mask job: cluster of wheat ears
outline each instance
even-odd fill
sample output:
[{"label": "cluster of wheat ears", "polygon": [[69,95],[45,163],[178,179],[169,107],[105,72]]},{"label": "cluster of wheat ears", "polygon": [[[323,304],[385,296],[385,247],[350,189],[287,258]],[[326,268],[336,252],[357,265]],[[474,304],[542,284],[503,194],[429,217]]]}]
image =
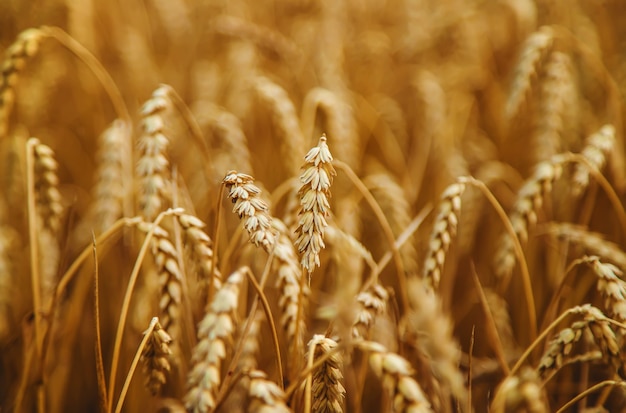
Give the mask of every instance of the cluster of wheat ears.
[{"label": "cluster of wheat ears", "polygon": [[0,80],[0,411],[49,413],[75,411],[246,412],[614,412],[626,410],[626,169],[623,116],[626,90],[626,4],[620,0],[344,0],[240,0],[16,1],[0,1],[0,51],[4,52]]}]

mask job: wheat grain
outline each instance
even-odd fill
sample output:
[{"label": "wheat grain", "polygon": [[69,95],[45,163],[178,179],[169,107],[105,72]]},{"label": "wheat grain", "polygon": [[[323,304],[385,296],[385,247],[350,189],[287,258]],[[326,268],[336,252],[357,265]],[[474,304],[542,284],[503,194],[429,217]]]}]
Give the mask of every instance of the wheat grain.
[{"label": "wheat grain", "polygon": [[162,386],[166,383],[168,374],[171,368],[169,358],[172,353],[170,346],[172,339],[167,332],[162,327],[156,317],[156,322],[150,334],[150,337],[142,353],[141,358],[144,364],[143,369],[144,373],[147,377],[146,382],[146,386],[153,396],[160,393]]},{"label": "wheat grain", "polygon": [[160,87],[153,92],[152,96],[144,105],[142,109],[142,119],[141,124],[142,132],[139,142],[139,160],[137,166],[137,174],[140,180],[141,191],[140,208],[143,215],[147,220],[153,220],[158,213],[164,210],[170,196],[167,185],[169,162],[166,155],[169,144],[169,140],[164,133],[165,121],[163,117],[164,113],[171,105],[167,96],[167,89]]},{"label": "wheat grain", "polygon": [[236,328],[234,313],[238,307],[239,297],[239,286],[244,278],[245,271],[249,271],[246,267],[242,267],[230,275],[221,289],[217,292],[212,301],[205,316],[198,326],[198,343],[194,349],[192,359],[193,367],[188,376],[187,393],[185,397],[185,405],[188,411],[195,413],[204,413],[212,411],[216,405],[217,392],[221,381],[221,365],[227,354],[229,342],[231,341]]},{"label": "wheat grain", "polygon": [[15,88],[18,82],[20,73],[24,68],[27,61],[36,55],[39,51],[40,43],[44,36],[40,29],[30,28],[20,33],[14,43],[7,49],[2,65],[2,76],[0,79],[0,139],[7,135],[9,128],[9,122],[12,110],[15,104],[16,98]]},{"label": "wheat grain", "polygon": [[461,196],[465,189],[465,185],[458,183],[454,183],[446,188],[441,196],[439,207],[432,230],[423,269],[423,276],[429,286],[435,289],[438,288],[447,251],[455,234],[461,207]]},{"label": "wheat grain", "polygon": [[330,206],[329,201],[331,184],[336,173],[332,165],[333,159],[327,144],[325,134],[319,140],[318,145],[310,150],[305,157],[304,170],[300,177],[302,185],[298,193],[301,205],[299,224],[296,230],[297,237],[295,244],[301,255],[301,265],[310,275],[316,266],[320,266],[319,253],[325,247],[323,239],[324,235],[324,230],[327,225],[326,218],[330,213]]},{"label": "wheat grain", "polygon": [[[589,162],[592,165],[601,171],[607,161],[607,157],[615,146],[616,131],[614,125],[605,125],[586,139],[586,144],[581,153]],[[579,195],[586,189],[589,184],[589,171],[586,165],[576,163],[575,170],[572,180],[574,184],[572,191],[575,195]]]}]

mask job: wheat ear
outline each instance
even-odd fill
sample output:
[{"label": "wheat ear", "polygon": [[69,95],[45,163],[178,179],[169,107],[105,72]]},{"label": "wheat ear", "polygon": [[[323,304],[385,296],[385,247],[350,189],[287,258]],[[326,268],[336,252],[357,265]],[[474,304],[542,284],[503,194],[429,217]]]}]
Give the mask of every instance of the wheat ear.
[{"label": "wheat ear", "polygon": [[387,291],[379,284],[373,284],[370,288],[358,294],[356,298],[358,308],[351,330],[353,338],[358,338],[367,339],[369,331],[375,321],[375,318],[385,312],[389,295]]},{"label": "wheat ear", "polygon": [[424,265],[423,276],[429,286],[435,289],[438,288],[446,256],[447,251],[456,232],[461,206],[461,196],[465,189],[465,185],[461,183],[454,183],[446,188],[441,196],[440,203],[431,234],[426,259]]},{"label": "wheat ear", "polygon": [[98,150],[96,156],[96,183],[93,192],[94,199],[93,218],[99,234],[108,228],[123,215],[124,182],[122,178],[124,174],[124,156],[120,150],[125,143],[131,128],[122,120],[117,118],[98,138]]},{"label": "wheat ear", "polygon": [[302,148],[306,147],[307,143],[300,127],[300,124],[293,104],[285,90],[281,87],[267,78],[263,77],[259,77],[254,80],[254,88],[261,102],[272,115],[273,122],[278,130],[281,144],[280,148],[282,156],[286,163],[287,169],[291,175],[296,175],[300,167],[299,160],[303,153]]},{"label": "wheat ear", "polygon": [[517,63],[510,93],[506,103],[506,114],[509,119],[514,118],[518,113],[526,95],[531,88],[532,77],[536,75],[540,64],[543,58],[551,48],[554,40],[554,33],[550,28],[544,26],[529,36],[525,42]]},{"label": "wheat ear", "polygon": [[237,214],[243,221],[243,225],[250,237],[250,241],[257,246],[261,246],[270,254],[275,242],[275,234],[271,226],[271,218],[268,205],[260,197],[261,190],[257,186],[253,184],[254,180],[252,176],[235,172],[237,171],[229,171],[223,180],[224,185],[228,191],[227,196],[234,202],[233,212]]},{"label": "wheat ear", "polygon": [[[553,182],[559,178],[562,172],[562,166],[563,158],[559,156],[555,156],[551,160],[542,162],[536,166],[531,177],[527,179],[517,193],[516,200],[512,210],[509,214],[509,218],[515,232],[522,243],[528,240],[528,229],[537,222],[537,210],[541,208],[544,198],[551,193]],[[508,276],[512,271],[516,261],[514,250],[513,241],[508,234],[504,234],[495,255],[496,259],[495,271],[497,275],[501,277]]]},{"label": "wheat ear", "polygon": [[598,309],[590,305],[580,306],[579,312],[583,315],[583,319],[572,323],[571,326],[560,331],[556,337],[551,340],[546,351],[541,358],[538,368],[540,375],[545,378],[550,373],[556,372],[571,355],[574,344],[579,341],[585,332],[590,332],[596,345],[602,352],[606,361],[614,362],[618,361],[620,348],[615,333],[610,326],[610,320]]},{"label": "wheat ear", "polygon": [[185,405],[188,411],[195,413],[204,413],[212,411],[216,406],[217,394],[221,381],[221,366],[227,354],[227,347],[232,340],[236,329],[235,314],[239,300],[239,286],[244,278],[248,267],[242,267],[230,275],[220,290],[215,294],[206,314],[198,326],[198,343],[194,349],[192,359],[193,367],[188,376],[187,393],[185,397]]},{"label": "wheat ear", "polygon": [[[587,159],[589,163],[601,171],[607,161],[607,158],[615,146],[616,131],[614,125],[605,125],[596,132],[590,135],[586,140],[586,144],[581,153],[581,155]],[[588,166],[576,163],[575,170],[572,180],[574,184],[572,190],[575,195],[580,195],[586,188],[589,184],[589,171]]]},{"label": "wheat ear", "polygon": [[543,399],[542,385],[536,373],[532,368],[526,367],[520,371],[518,375],[514,376],[508,376],[500,385],[496,391],[491,407],[490,411],[494,413],[501,413],[523,411],[530,413],[548,413],[548,410]]},{"label": "wheat ear", "polygon": [[602,262],[599,257],[593,256],[584,258],[584,262],[591,268],[598,278],[597,285],[598,290],[604,298],[604,306],[607,311],[621,322],[626,321],[626,283],[622,279],[623,273],[619,268],[612,264]]},{"label": "wheat ear", "polygon": [[409,285],[409,297],[412,309],[406,316],[406,327],[412,335],[418,334],[414,342],[418,351],[430,360],[430,367],[435,377],[439,379],[441,383],[446,385],[462,406],[466,406],[468,396],[463,376],[459,370],[461,355],[460,348],[453,335],[453,323],[443,310],[439,296],[422,280],[414,279]]},{"label": "wheat ear", "polygon": [[152,331],[148,330],[145,334],[149,332],[150,336],[142,352],[141,359],[143,362],[143,371],[147,378],[145,384],[152,395],[157,395],[166,381],[171,368],[169,358],[172,353],[170,346],[172,339],[165,329],[163,329],[157,319]]},{"label": "wheat ear", "polygon": [[266,413],[270,412],[277,413],[290,413],[291,411],[286,404],[284,391],[277,385],[267,379],[267,375],[263,372],[258,370],[253,370],[248,375],[250,379],[248,394],[250,401],[247,413]]},{"label": "wheat ear", "polygon": [[62,198],[59,189],[59,180],[57,174],[58,164],[54,157],[54,153],[51,148],[35,139],[33,140],[34,150],[35,185],[37,208],[43,223],[43,227],[55,234],[60,228],[63,207],[61,203]]},{"label": "wheat ear", "polygon": [[[312,399],[313,397],[312,411],[316,413],[319,412],[331,413],[336,412],[343,412],[343,402],[345,395],[345,389],[341,382],[343,381],[343,359],[340,352],[334,351],[320,366],[313,371],[312,384]],[[309,352],[313,352],[313,360],[320,358],[323,355],[332,351],[337,347],[337,342],[323,335],[314,335],[309,344]]]},{"label": "wheat ear", "polygon": [[6,136],[8,132],[11,112],[15,104],[15,88],[18,82],[20,72],[24,69],[27,60],[35,56],[38,52],[41,40],[44,36],[39,29],[31,28],[20,33],[14,43],[7,49],[2,65],[2,75],[0,79],[0,138]]},{"label": "wheat ear", "polygon": [[171,240],[169,234],[166,230],[159,226],[153,228],[151,223],[141,223],[137,227],[145,233],[153,229],[153,236],[150,240],[153,257],[157,266],[158,276],[158,282],[161,290],[160,294],[159,307],[163,328],[170,333],[175,340],[181,338],[180,333],[181,329],[180,325],[181,319],[180,313],[183,296],[182,279],[182,274],[179,265],[179,254]]},{"label": "wheat ear", "polygon": [[570,57],[564,53],[556,51],[551,53],[545,65],[541,88],[541,98],[537,115],[537,126],[532,146],[535,161],[543,161],[560,152],[561,148],[562,135],[564,127],[564,116],[567,106],[576,106],[575,100],[570,96],[573,82],[572,75],[572,62]]},{"label": "wheat ear", "polygon": [[590,231],[585,227],[569,223],[550,222],[546,225],[547,231],[571,243],[580,247],[589,254],[596,255],[602,259],[617,265],[620,268],[626,268],[626,253],[616,244],[605,239],[603,235],[595,232]]},{"label": "wheat ear", "polygon": [[[370,342],[362,342],[358,345],[362,350],[370,352],[369,361],[372,369],[382,382],[384,388],[391,396],[393,411],[399,412],[426,413],[433,413],[432,408],[423,391],[417,382],[413,377],[414,371],[409,362],[401,356],[395,353],[388,351],[385,347],[378,343]],[[388,408],[383,405],[383,409]]]},{"label": "wheat ear", "polygon": [[304,170],[300,177],[302,185],[299,192],[301,206],[299,224],[296,230],[297,239],[295,244],[301,255],[301,266],[311,275],[315,267],[320,265],[319,254],[325,245],[323,240],[324,230],[327,225],[326,218],[330,213],[330,188],[333,178],[337,174],[331,163],[333,159],[327,144],[326,136],[324,134],[319,140],[318,145],[310,150],[305,157]]},{"label": "wheat ear", "polygon": [[142,132],[139,141],[139,160],[137,166],[137,174],[140,180],[141,193],[140,198],[140,208],[143,216],[149,221],[153,220],[156,215],[163,210],[170,197],[166,182],[169,178],[168,174],[169,162],[166,156],[169,141],[164,132],[165,125],[162,113],[171,106],[165,88],[160,87],[153,92],[152,96],[144,105],[141,111],[142,118],[141,123]]}]

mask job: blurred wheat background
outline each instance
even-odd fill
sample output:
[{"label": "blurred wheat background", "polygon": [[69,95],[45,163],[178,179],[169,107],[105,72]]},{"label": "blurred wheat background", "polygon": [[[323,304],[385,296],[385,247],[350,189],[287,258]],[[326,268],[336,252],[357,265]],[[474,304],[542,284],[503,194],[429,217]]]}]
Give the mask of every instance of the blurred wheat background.
[{"label": "blurred wheat background", "polygon": [[626,4],[618,0],[259,0],[4,1],[0,1],[0,50],[3,54],[0,94],[0,412],[8,412],[424,412],[626,412],[626,251],[624,99],[626,88]]}]

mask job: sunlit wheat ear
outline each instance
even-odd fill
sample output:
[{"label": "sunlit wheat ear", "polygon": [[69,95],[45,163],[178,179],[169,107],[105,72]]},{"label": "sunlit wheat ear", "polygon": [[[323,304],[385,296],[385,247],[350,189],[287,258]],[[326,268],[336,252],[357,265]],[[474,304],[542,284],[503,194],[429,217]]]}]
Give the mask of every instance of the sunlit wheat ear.
[{"label": "sunlit wheat ear", "polygon": [[142,215],[149,221],[153,220],[165,207],[170,197],[167,182],[169,178],[169,162],[166,155],[169,141],[164,133],[165,123],[162,113],[171,105],[167,96],[167,90],[163,88],[157,88],[150,99],[144,105],[141,111],[142,118],[141,123],[141,135],[139,139],[139,160],[136,168],[140,183],[140,207]]},{"label": "sunlit wheat ear", "polygon": [[253,184],[254,180],[252,176],[236,172],[231,170],[222,181],[228,191],[227,196],[234,202],[233,212],[236,213],[243,222],[244,227],[248,232],[250,239],[256,246],[261,246],[270,254],[275,242],[275,234],[271,226],[271,218],[268,206],[260,197],[261,190],[257,186]]},{"label": "sunlit wheat ear", "polygon": [[327,144],[325,135],[319,139],[318,145],[310,150],[305,157],[304,171],[300,177],[302,185],[299,191],[301,206],[299,224],[296,230],[297,238],[295,244],[301,255],[301,265],[310,275],[316,266],[320,266],[319,253],[325,245],[323,240],[324,230],[327,225],[326,218],[330,213],[330,188],[333,178],[337,174],[332,164],[333,159]]},{"label": "sunlit wheat ear", "polygon": [[220,290],[215,294],[206,314],[198,326],[198,343],[193,351],[192,359],[193,367],[188,376],[187,391],[185,398],[185,405],[188,411],[195,413],[202,413],[211,412],[216,406],[217,393],[222,380],[221,371],[222,363],[228,354],[228,347],[232,344],[233,336],[237,327],[234,317],[239,301],[239,288],[248,268],[242,267],[230,275]]},{"label": "sunlit wheat ear", "polygon": [[[392,404],[392,411],[399,412],[432,413],[432,408],[423,391],[415,379],[413,378],[414,372],[409,362],[401,356],[395,353],[389,351],[383,346],[377,343],[371,342],[365,342],[359,345],[362,350],[370,352],[369,358],[369,362],[374,372],[380,379],[385,390],[389,393]],[[383,410],[388,408],[383,405]]]},{"label": "sunlit wheat ear", "polygon": [[[198,266],[200,270],[204,288],[208,288],[211,283],[216,292],[221,287],[222,277],[221,273],[216,267],[214,261],[213,243],[204,230],[205,223],[195,216],[183,213],[176,216],[179,223],[183,230],[183,235],[186,245],[191,249],[191,257]],[[215,272],[213,275],[211,271]]]},{"label": "sunlit wheat ear", "polygon": [[561,368],[565,361],[573,357],[572,351],[574,344],[578,342],[584,335],[590,333],[593,341],[603,354],[604,360],[608,363],[614,363],[619,360],[619,352],[620,348],[615,333],[612,329],[608,318],[598,309],[588,304],[576,308],[576,313],[583,315],[583,319],[575,322],[568,327],[560,331],[556,337],[551,340],[546,351],[541,358],[538,368],[540,375],[545,378],[549,374],[554,372]]},{"label": "sunlit wheat ear", "polygon": [[389,298],[388,292],[379,284],[375,284],[367,290],[362,292],[357,295],[356,300],[359,306],[357,310],[355,319],[352,325],[352,337],[367,339],[371,327],[375,321],[376,317],[382,314],[386,311],[387,302]]},{"label": "sunlit wheat ear", "polygon": [[[163,328],[171,334],[174,339],[178,340],[180,337],[181,325],[180,327],[181,319],[180,313],[182,300],[182,275],[178,262],[178,253],[170,238],[169,233],[161,227],[156,227],[151,238],[151,247],[158,273],[158,281],[160,289],[159,308]],[[152,224],[147,223],[143,223],[138,226],[140,230],[147,233],[152,228]]]},{"label": "sunlit wheat ear", "polygon": [[461,196],[465,189],[465,185],[460,183],[454,183],[446,188],[442,195],[430,238],[429,245],[424,265],[423,276],[428,285],[435,289],[438,288],[447,252],[451,243],[452,239],[456,232],[461,206]]},{"label": "sunlit wheat ear", "polygon": [[551,222],[546,225],[547,231],[566,241],[583,249],[587,254],[599,256],[602,260],[615,264],[620,268],[626,268],[626,253],[616,244],[605,239],[604,235],[590,231],[586,228],[581,226],[569,223],[563,223]]},{"label": "sunlit wheat ear", "polygon": [[517,375],[507,377],[500,385],[496,391],[490,410],[493,413],[502,413],[522,411],[536,413],[548,413],[548,409],[545,404],[543,397],[542,384],[536,372],[531,367],[526,367],[520,371]]},{"label": "sunlit wheat ear", "polygon": [[248,395],[250,402],[247,413],[288,413],[292,411],[287,407],[284,392],[279,386],[267,379],[267,375],[263,372],[258,370],[253,370],[248,374],[250,381]]},{"label": "sunlit wheat ear", "polygon": [[[586,144],[581,153],[589,162],[591,165],[595,166],[598,170],[602,170],[606,163],[611,151],[615,149],[615,127],[612,125],[605,125],[586,139]],[[586,189],[589,184],[589,170],[587,166],[576,162],[574,175],[572,179],[574,184],[572,190],[575,195],[580,195]]]},{"label": "sunlit wheat ear", "polygon": [[15,42],[6,50],[2,66],[2,75],[0,79],[0,138],[6,136],[8,132],[11,112],[15,104],[15,88],[19,80],[20,73],[24,68],[28,59],[36,55],[39,49],[40,43],[44,35],[39,29],[32,28],[21,32]]},{"label": "sunlit wheat ear", "polygon": [[[553,184],[562,174],[563,157],[557,155],[550,160],[539,163],[535,168],[531,177],[527,179],[517,193],[516,200],[512,210],[509,214],[509,218],[516,234],[522,243],[528,241],[528,229],[537,223],[537,211],[542,207],[545,197],[551,194]],[[513,241],[508,234],[503,234],[498,245],[495,255],[495,271],[498,276],[502,277],[510,275],[516,263]]]},{"label": "sunlit wheat ear", "polygon": [[124,155],[122,150],[128,137],[129,127],[124,121],[117,119],[98,137],[98,150],[96,156],[96,183],[93,192],[94,200],[93,215],[94,222],[97,227],[97,233],[101,233],[123,215],[124,184],[122,180],[124,175]]},{"label": "sunlit wheat ear", "polygon": [[608,263],[604,263],[600,261],[599,257],[593,256],[585,258],[585,262],[589,265],[598,278],[597,285],[598,290],[604,298],[604,308],[615,318],[622,322],[626,321],[626,283],[621,279],[623,272],[616,266]]},{"label": "sunlit wheat ear", "polygon": [[[306,328],[305,317],[310,290],[306,283],[301,283],[302,272],[298,262],[297,254],[286,227],[279,219],[272,219],[272,226],[276,233],[276,245],[274,250],[275,270],[277,276],[276,285],[280,291],[279,306],[282,312],[280,323],[286,333],[290,354],[302,354],[304,345],[304,335]],[[292,358],[291,363],[298,364]]]},{"label": "sunlit wheat ear", "polygon": [[57,174],[58,164],[54,157],[54,153],[51,148],[35,139],[34,153],[35,185],[37,209],[42,220],[43,226],[54,234],[60,229],[62,213],[63,213],[62,198],[59,189],[59,180]]},{"label": "sunlit wheat ear", "polygon": [[170,346],[172,339],[166,331],[162,327],[156,317],[156,323],[144,348],[141,357],[143,364],[143,371],[147,378],[145,384],[153,396],[159,394],[162,387],[167,382],[167,376],[171,368],[169,358],[172,353]]},{"label": "sunlit wheat ear", "polygon": [[299,160],[303,154],[303,150],[307,145],[307,141],[304,136],[300,127],[300,123],[293,104],[285,90],[281,87],[267,78],[263,77],[258,77],[254,79],[254,88],[262,104],[267,108],[262,111],[269,111],[277,130],[281,145],[280,146],[282,158],[285,162],[288,170],[290,174],[294,175],[298,173],[300,166]]},{"label": "sunlit wheat ear", "polygon": [[[340,352],[334,352],[326,361],[313,372],[312,393],[313,404],[312,407],[312,412],[343,412],[343,403],[346,391],[342,384],[343,378],[343,358]],[[317,359],[336,348],[337,342],[323,335],[314,335],[312,339],[309,343],[309,350],[314,347],[314,359]]]},{"label": "sunlit wheat ear", "polygon": [[527,94],[530,90],[533,77],[537,75],[542,60],[548,53],[552,46],[554,39],[553,31],[548,27],[543,27],[530,35],[525,42],[517,64],[510,93],[506,103],[505,111],[508,118],[511,119],[515,117],[519,111],[521,106],[524,101]]}]

